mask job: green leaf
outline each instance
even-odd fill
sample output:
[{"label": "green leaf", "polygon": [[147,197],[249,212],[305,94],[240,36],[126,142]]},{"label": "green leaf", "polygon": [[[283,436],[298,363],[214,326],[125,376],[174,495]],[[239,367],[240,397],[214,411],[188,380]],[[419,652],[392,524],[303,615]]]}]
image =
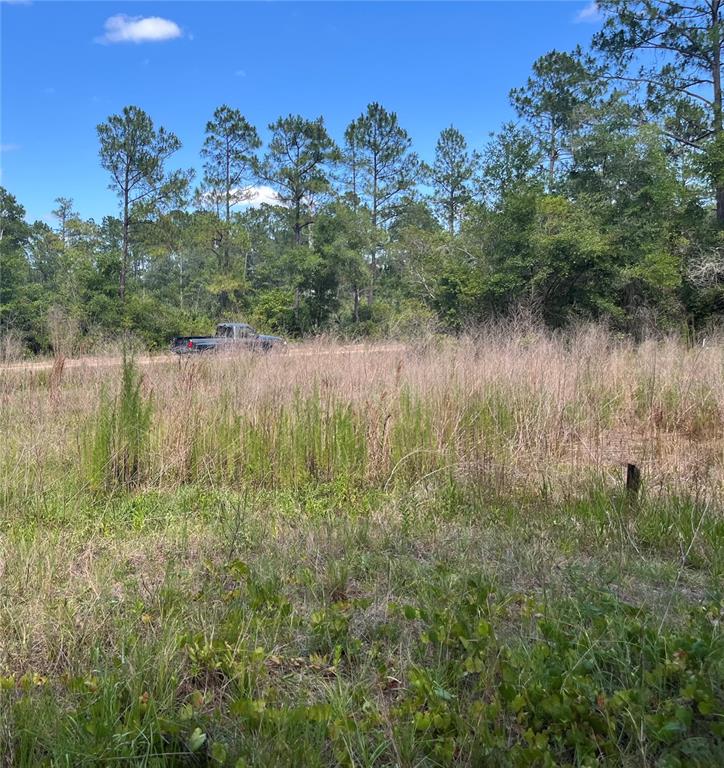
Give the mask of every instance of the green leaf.
[{"label": "green leaf", "polygon": [[207,737],[205,733],[203,733],[199,727],[196,727],[189,738],[189,747],[192,752],[196,752],[205,744]]},{"label": "green leaf", "polygon": [[477,627],[477,633],[478,637],[483,638],[488,638],[491,633],[491,626],[489,622],[485,620],[480,620]]},{"label": "green leaf", "polygon": [[218,764],[223,765],[227,759],[228,751],[226,744],[222,742],[214,742],[211,747],[210,751],[212,760]]},{"label": "green leaf", "polygon": [[511,703],[511,709],[516,713],[521,711],[524,707],[526,702],[524,697],[520,694],[517,694]]}]

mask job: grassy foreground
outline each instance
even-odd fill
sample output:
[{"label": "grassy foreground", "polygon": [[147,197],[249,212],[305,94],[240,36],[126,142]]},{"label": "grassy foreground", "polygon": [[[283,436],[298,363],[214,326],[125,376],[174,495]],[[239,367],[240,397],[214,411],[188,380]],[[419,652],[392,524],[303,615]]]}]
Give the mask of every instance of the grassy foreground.
[{"label": "grassy foreground", "polygon": [[[65,367],[60,359],[51,370],[0,369],[0,764],[11,766],[393,766],[714,766],[724,761],[723,645],[724,353],[722,345],[688,349],[674,340],[632,346],[590,329],[557,339],[533,331],[489,334],[465,341],[342,352],[333,346],[306,347],[289,355],[161,362],[143,367]],[[630,460],[642,467],[645,486],[636,500],[622,491],[623,466]]]}]

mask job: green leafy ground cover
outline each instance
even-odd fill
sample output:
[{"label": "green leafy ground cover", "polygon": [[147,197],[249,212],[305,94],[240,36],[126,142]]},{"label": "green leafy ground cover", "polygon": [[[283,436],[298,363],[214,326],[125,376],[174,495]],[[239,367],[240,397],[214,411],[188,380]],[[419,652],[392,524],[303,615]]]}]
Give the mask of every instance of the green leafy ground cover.
[{"label": "green leafy ground cover", "polygon": [[[433,491],[384,493],[351,487],[342,482],[291,491],[241,495],[188,488],[175,493],[123,495],[102,503],[83,497],[68,518],[23,521],[4,531],[3,651],[1,751],[10,765],[667,765],[714,765],[722,758],[721,526],[706,508],[682,499],[646,502],[636,510],[604,490],[552,505],[525,498],[495,499],[479,489],[445,483]],[[691,547],[683,563],[680,545]]]}]

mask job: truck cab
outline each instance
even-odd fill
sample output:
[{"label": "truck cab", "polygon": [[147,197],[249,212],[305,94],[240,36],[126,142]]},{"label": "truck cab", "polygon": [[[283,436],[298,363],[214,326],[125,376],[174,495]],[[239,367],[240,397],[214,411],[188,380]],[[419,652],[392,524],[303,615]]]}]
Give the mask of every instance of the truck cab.
[{"label": "truck cab", "polygon": [[248,324],[240,323],[222,323],[216,326],[216,337],[221,338],[230,339],[235,341],[250,340],[256,340],[258,336],[257,332]]}]

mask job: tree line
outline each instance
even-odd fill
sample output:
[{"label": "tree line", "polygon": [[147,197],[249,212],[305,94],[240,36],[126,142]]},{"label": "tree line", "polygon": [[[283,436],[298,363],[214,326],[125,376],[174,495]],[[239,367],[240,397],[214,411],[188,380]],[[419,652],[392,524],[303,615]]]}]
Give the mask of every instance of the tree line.
[{"label": "tree line", "polygon": [[[331,330],[347,335],[409,333],[427,325],[454,331],[524,307],[553,328],[581,319],[604,319],[615,328],[635,335],[647,327],[700,329],[720,317],[724,306],[724,142],[721,83],[722,26],[720,0],[691,0],[686,6],[666,0],[604,0],[598,3],[606,20],[587,50],[551,51],[534,62],[529,80],[509,93],[518,120],[502,125],[478,152],[453,125],[441,130],[432,159],[422,161],[396,113],[371,102],[336,141],[328,132],[323,117],[283,116],[269,124],[267,145],[239,109],[222,104],[207,122],[198,171],[171,168],[182,141],[138,107],[129,105],[97,127],[100,162],[119,201],[118,210],[99,221],[82,219],[66,197],[56,198],[55,225],[26,221],[23,206],[4,188],[0,193],[0,323],[3,331],[14,330],[33,351],[57,347],[57,326],[70,327],[79,339],[130,329],[151,346],[165,346],[172,335],[212,329],[218,319],[243,318],[266,330],[295,335]],[[260,205],[253,198],[261,189],[266,197]]]}]

